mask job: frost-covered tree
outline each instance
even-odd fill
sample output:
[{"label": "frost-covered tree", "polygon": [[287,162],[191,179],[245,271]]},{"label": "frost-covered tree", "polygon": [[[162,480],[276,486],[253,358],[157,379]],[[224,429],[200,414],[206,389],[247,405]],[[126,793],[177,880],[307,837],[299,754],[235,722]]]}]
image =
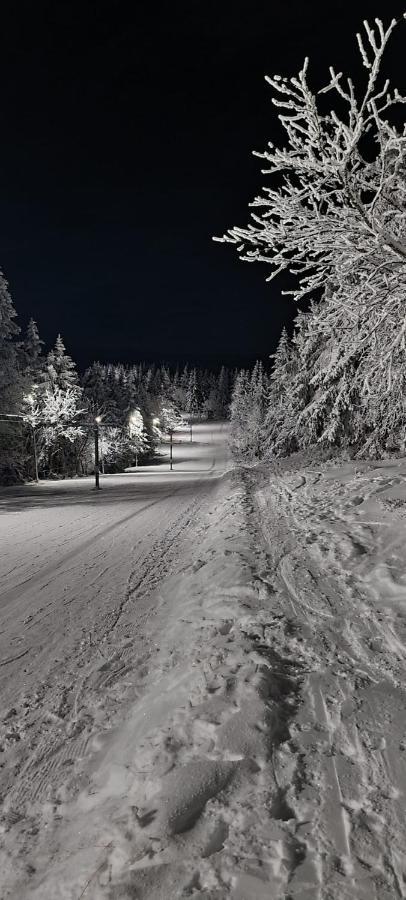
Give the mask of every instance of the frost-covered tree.
[{"label": "frost-covered tree", "polygon": [[196,370],[192,369],[189,376],[186,395],[185,410],[189,415],[196,416],[199,412],[199,402],[197,378]]},{"label": "frost-covered tree", "polygon": [[161,407],[159,418],[159,422],[163,433],[166,433],[179,427],[183,421],[178,409],[172,404],[168,403]]},{"label": "frost-covered tree", "polygon": [[41,403],[40,396],[37,386],[35,386],[30,393],[24,395],[22,405],[22,416],[25,422],[26,422],[30,425],[32,429],[37,429],[42,424],[44,424],[45,420],[43,414],[43,404]]},{"label": "frost-covered tree", "polygon": [[272,355],[273,367],[268,394],[264,402],[265,408],[262,433],[263,439],[263,453],[270,452],[287,453],[295,447],[295,439],[294,435],[297,425],[296,417],[297,413],[297,398],[295,398],[295,380],[298,373],[297,353],[294,346],[289,340],[286,328],[283,328],[276,352]]},{"label": "frost-covered tree", "polygon": [[[8,289],[8,285],[4,276],[0,270],[0,412],[1,416],[18,415],[24,389],[24,380],[20,357],[20,349],[16,340],[20,330],[16,322],[17,315]],[[25,436],[17,421],[13,422],[0,421],[0,483],[10,483],[23,480],[26,456],[25,447]]]},{"label": "frost-covered tree", "polygon": [[25,366],[27,374],[29,373],[35,380],[39,375],[43,367],[43,363],[41,358],[42,350],[44,342],[40,338],[37,324],[32,317],[28,323],[23,344],[23,349],[25,357]]},{"label": "frost-covered tree", "polygon": [[208,382],[205,392],[205,401],[204,405],[209,416],[219,419],[226,419],[229,414],[229,408],[231,397],[231,380],[229,371],[226,367],[222,366],[217,377],[212,373],[208,373]]},{"label": "frost-covered tree", "polygon": [[143,417],[140,409],[134,409],[130,415],[128,423],[128,433],[134,453],[138,455],[144,453],[148,448],[148,442]]},{"label": "frost-covered tree", "polygon": [[[138,462],[138,457],[147,452],[149,445],[148,438],[145,430],[143,417],[140,409],[133,409],[125,425],[117,426],[101,425],[99,436],[99,448],[102,471],[119,471]],[[92,442],[90,453],[91,458],[94,465],[94,447]]]},{"label": "frost-covered tree", "polygon": [[[258,154],[266,163],[263,172],[274,180],[253,203],[252,223],[246,228],[234,227],[220,240],[235,243],[243,260],[264,263],[271,268],[269,280],[286,270],[294,276],[295,284],[289,292],[298,301],[309,297],[322,305],[322,315],[311,313],[318,333],[319,351],[309,378],[310,398],[301,413],[298,437],[308,415],[307,433],[327,443],[355,443],[361,452],[381,452],[393,431],[401,435],[404,428],[406,300],[406,130],[397,124],[393,109],[406,101],[381,75],[382,56],[397,23],[394,19],[386,29],[378,18],[373,27],[364,21],[364,33],[356,35],[367,82],[360,88],[331,67],[329,83],[315,95],[308,81],[308,59],[297,76],[289,79],[278,75],[268,78],[287,142],[282,147],[270,143],[266,151]],[[311,325],[302,321],[298,327],[312,338]],[[328,103],[333,95],[337,102]]]},{"label": "frost-covered tree", "polygon": [[17,315],[8,288],[8,284],[0,270],[0,413],[13,413],[18,412],[18,405],[21,399],[22,385],[21,373],[18,363],[18,348],[15,340],[20,330],[16,322]]},{"label": "frost-covered tree", "polygon": [[268,379],[263,370],[262,362],[257,362],[251,374],[244,370],[239,373],[235,381],[231,402],[230,431],[230,438],[231,446],[237,458],[249,462],[254,462],[262,456],[264,439],[263,432],[265,411],[268,400],[269,388]]},{"label": "frost-covered tree", "polygon": [[262,363],[258,360],[255,365],[250,379],[248,395],[249,401],[246,430],[247,431],[248,453],[253,459],[259,459],[262,453],[263,442],[264,438],[263,429],[265,410],[268,399],[268,380],[264,372]]},{"label": "frost-covered tree", "polygon": [[83,422],[85,409],[80,407],[78,391],[73,387],[66,390],[45,388],[41,385],[35,385],[29,394],[24,396],[22,407],[22,415],[24,420],[35,433],[39,464],[42,475],[70,473],[74,475],[78,468],[79,462],[85,446],[87,435],[87,429]]},{"label": "frost-covered tree", "polygon": [[218,380],[217,405],[215,413],[219,418],[226,418],[228,414],[228,410],[230,401],[230,380],[228,371],[223,365],[220,371]]},{"label": "frost-covered tree", "polygon": [[53,389],[62,391],[71,390],[78,385],[78,377],[75,364],[71,357],[67,354],[65,346],[60,334],[59,333],[54,348],[48,355],[47,362],[48,379],[50,384]]},{"label": "frost-covered tree", "polygon": [[31,389],[30,394],[36,398],[41,418],[38,435],[40,450],[40,459],[44,474],[74,474],[80,467],[80,458],[84,449],[85,432],[80,423],[85,413],[85,407],[82,400],[82,389],[80,385],[75,363],[66,350],[62,337],[58,334],[54,347],[48,354],[43,378]]},{"label": "frost-covered tree", "polygon": [[245,456],[247,446],[246,427],[248,412],[249,394],[248,396],[249,374],[246,370],[241,370],[235,379],[231,402],[230,415],[230,443],[233,451],[237,458]]},{"label": "frost-covered tree", "polygon": [[107,412],[108,404],[106,380],[106,367],[99,362],[95,362],[85,371],[82,382],[84,397],[88,405],[90,412],[94,415],[98,415]]}]

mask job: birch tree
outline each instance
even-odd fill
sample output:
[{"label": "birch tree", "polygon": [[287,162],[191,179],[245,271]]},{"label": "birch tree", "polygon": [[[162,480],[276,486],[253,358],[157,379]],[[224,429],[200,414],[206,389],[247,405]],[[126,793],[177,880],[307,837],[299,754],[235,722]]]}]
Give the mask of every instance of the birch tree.
[{"label": "birch tree", "polygon": [[[283,147],[270,143],[265,151],[257,154],[264,162],[263,173],[272,179],[252,204],[254,210],[248,227],[232,227],[220,240],[235,244],[242,259],[267,265],[271,271],[268,280],[287,270],[294,276],[294,285],[289,292],[297,302],[311,298],[323,305],[323,320],[317,322],[321,350],[313,381],[313,395],[307,413],[314,421],[319,416],[318,439],[330,443],[355,440],[352,417],[353,394],[360,398],[356,416],[362,408],[364,427],[357,440],[362,453],[381,451],[391,432],[403,430],[405,386],[406,276],[406,128],[399,126],[399,111],[406,99],[381,75],[384,52],[398,21],[394,19],[386,29],[379,18],[372,25],[365,21],[356,41],[366,73],[365,85],[356,87],[352,79],[331,67],[328,83],[315,94],[310,83],[308,58],[297,76],[288,78],[277,75],[267,78],[286,140]],[[306,418],[306,408],[301,417],[302,425]]]}]

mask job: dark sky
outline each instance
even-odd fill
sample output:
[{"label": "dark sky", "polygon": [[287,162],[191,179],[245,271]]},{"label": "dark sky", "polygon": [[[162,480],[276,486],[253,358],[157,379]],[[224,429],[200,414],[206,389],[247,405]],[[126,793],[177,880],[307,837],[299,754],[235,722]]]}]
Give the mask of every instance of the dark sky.
[{"label": "dark sky", "polygon": [[[309,54],[315,87],[323,85],[329,64],[363,73],[357,61],[355,35],[364,17],[401,15],[406,3],[369,0],[310,2],[303,0],[233,0],[183,0],[123,3],[119,0],[56,0],[32,2],[3,0],[1,5],[0,92],[0,264],[9,282],[22,327],[31,315],[38,321],[42,337],[50,345],[60,330],[68,348],[81,367],[92,361],[187,360],[201,364],[246,364],[256,357],[266,358],[276,345],[282,324],[292,321],[294,301],[280,296],[280,283],[265,284],[266,269],[239,262],[234,248],[211,242],[211,236],[248,220],[248,204],[263,183],[259,160],[251,156],[252,149],[262,150],[275,133],[274,112],[264,74],[294,74]],[[390,46],[385,67],[405,93],[404,64],[406,29],[401,25]]]}]

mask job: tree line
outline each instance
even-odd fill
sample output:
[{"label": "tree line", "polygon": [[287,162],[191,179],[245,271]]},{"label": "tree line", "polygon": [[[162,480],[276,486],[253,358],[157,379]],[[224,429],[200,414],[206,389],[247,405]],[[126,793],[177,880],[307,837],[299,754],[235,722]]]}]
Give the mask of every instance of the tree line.
[{"label": "tree line", "polygon": [[61,334],[57,336],[54,347],[46,353],[35,321],[31,319],[23,336],[20,331],[14,306],[4,276],[0,272],[0,483],[7,484],[22,482],[35,476],[35,448],[39,476],[44,479],[88,474],[94,467],[94,429],[96,417],[100,420],[100,454],[104,471],[122,471],[125,467],[152,456],[164,434],[181,423],[181,414],[199,418],[225,418],[228,413],[234,373],[223,367],[217,372],[187,366],[173,370],[164,365],[148,365],[140,363],[131,366],[94,363],[81,375],[66,349]]}]

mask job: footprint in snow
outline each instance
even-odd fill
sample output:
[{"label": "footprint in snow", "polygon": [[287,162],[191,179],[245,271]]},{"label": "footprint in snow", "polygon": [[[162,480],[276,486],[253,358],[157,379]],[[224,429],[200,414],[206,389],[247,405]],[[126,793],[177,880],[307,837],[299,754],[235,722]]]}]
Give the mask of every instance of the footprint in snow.
[{"label": "footprint in snow", "polygon": [[161,789],[157,795],[151,801],[148,808],[143,810],[138,817],[138,821],[141,827],[148,828],[149,833],[156,837],[179,834],[188,830],[195,824],[209,799],[215,796],[227,786],[233,777],[238,764],[234,762],[218,761],[207,759],[195,759],[173,771],[163,778]]}]

